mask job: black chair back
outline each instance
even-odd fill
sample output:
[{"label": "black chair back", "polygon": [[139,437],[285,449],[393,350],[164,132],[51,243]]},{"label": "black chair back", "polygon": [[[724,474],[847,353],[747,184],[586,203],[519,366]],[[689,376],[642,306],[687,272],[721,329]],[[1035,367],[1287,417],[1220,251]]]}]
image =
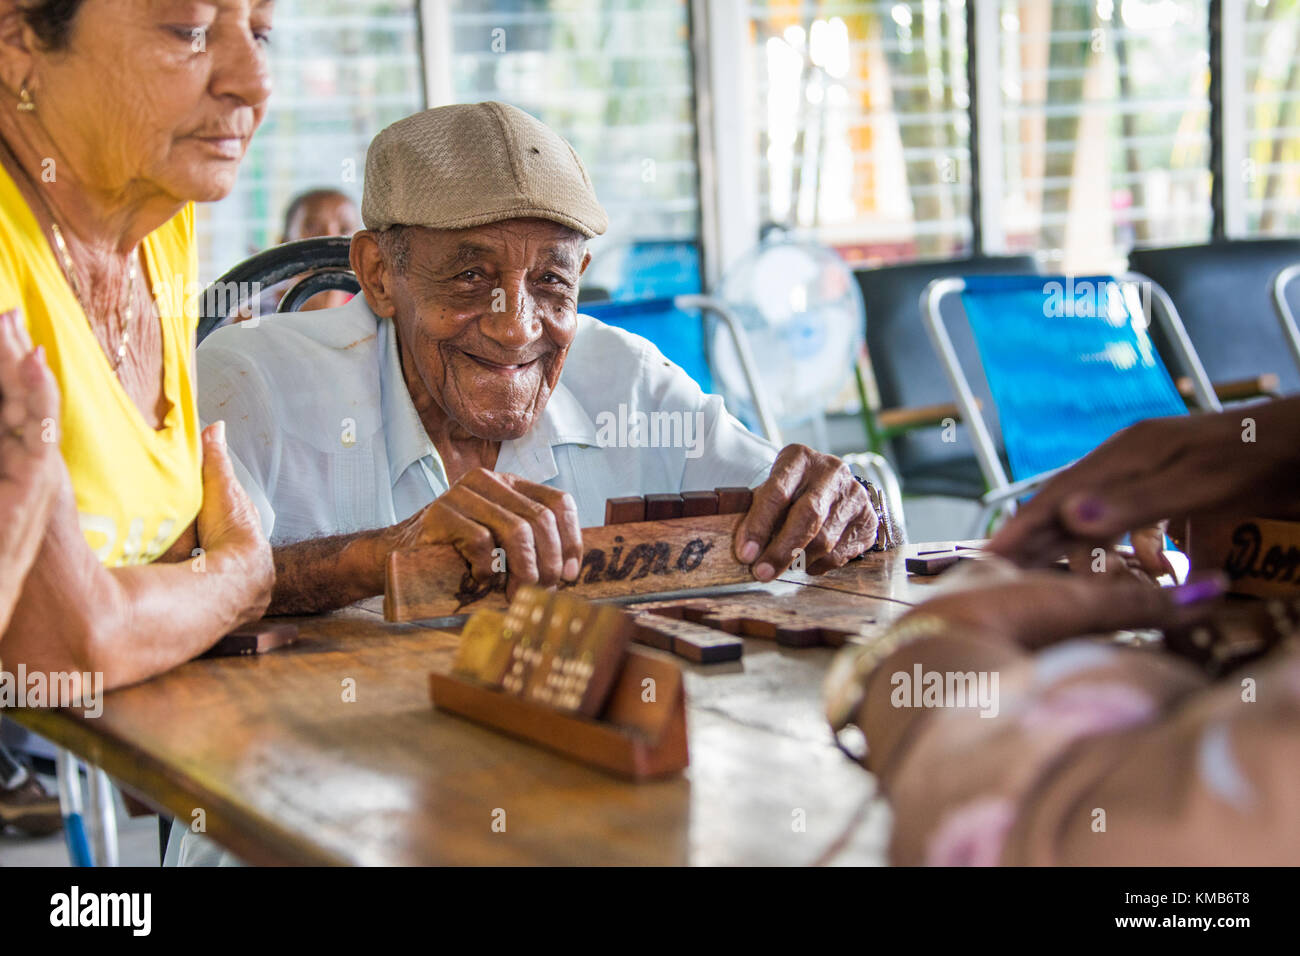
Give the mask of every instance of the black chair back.
[{"label": "black chair back", "polygon": [[[920,296],[932,279],[983,274],[1036,274],[1040,271],[1033,256],[998,256],[937,261],[854,271],[864,299],[868,351],[884,408],[914,408],[952,402],[955,397],[923,325]],[[945,442],[942,427],[927,427],[896,436],[891,448],[906,495],[930,494],[978,499],[986,487],[964,427],[957,426],[955,442]],[[958,297],[949,297],[944,303],[944,315],[964,369],[979,369],[978,353],[965,321],[954,321],[961,315]]]},{"label": "black chair back", "polygon": [[[1132,250],[1129,259],[1131,269],[1153,279],[1168,292],[1211,381],[1216,384],[1235,382],[1269,373],[1277,373],[1283,394],[1300,393],[1300,373],[1292,359],[1271,301],[1271,281],[1280,269],[1300,261],[1300,239],[1221,240],[1207,244]],[[1155,325],[1152,336],[1163,355],[1171,354]]]},{"label": "black chair back", "polygon": [[359,285],[351,270],[349,262],[350,239],[346,237],[315,237],[282,244],[263,251],[236,265],[205,290],[200,299],[197,341],[201,342],[217,328],[231,321],[233,316],[273,286],[297,276],[303,276],[281,298],[275,310],[279,313],[296,311],[312,296],[324,291],[339,290],[355,293],[359,291]]}]

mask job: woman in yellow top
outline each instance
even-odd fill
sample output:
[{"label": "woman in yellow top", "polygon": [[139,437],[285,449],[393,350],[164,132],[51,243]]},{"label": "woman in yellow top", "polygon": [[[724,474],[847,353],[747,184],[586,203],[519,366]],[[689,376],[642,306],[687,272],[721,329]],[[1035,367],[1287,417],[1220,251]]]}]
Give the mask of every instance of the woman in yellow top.
[{"label": "woman in yellow top", "polygon": [[274,569],[256,515],[230,470],[221,422],[199,434],[190,361],[196,322],[193,202],[218,200],[229,192],[250,137],[263,117],[269,90],[265,47],[272,3],[244,0],[162,4],[147,0],[0,0],[0,317],[0,336],[20,350],[40,347],[62,394],[61,423],[47,421],[42,437],[60,443],[63,461],[45,536],[0,643],[3,666],[50,672],[101,672],[106,688],[147,679],[200,653],[231,628],[262,615],[269,597]]}]

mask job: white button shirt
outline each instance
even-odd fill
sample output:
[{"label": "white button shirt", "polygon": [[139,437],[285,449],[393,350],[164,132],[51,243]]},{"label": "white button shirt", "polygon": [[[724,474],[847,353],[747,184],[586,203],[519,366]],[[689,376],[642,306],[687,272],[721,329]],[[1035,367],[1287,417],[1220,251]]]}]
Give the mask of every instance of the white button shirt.
[{"label": "white button shirt", "polygon": [[[403,379],[392,321],[379,319],[359,294],[342,308],[280,315],[217,330],[196,351],[200,418],[206,423],[223,418],[238,477],[260,513],[264,530],[274,544],[390,526],[412,515],[449,489],[445,468],[418,415]],[[727,413],[720,397],[703,393],[695,382],[646,339],[582,315],[558,384],[533,428],[522,438],[501,443],[496,470],[567,491],[575,499],[582,527],[603,524],[606,498],[761,483],[778,451]]]}]

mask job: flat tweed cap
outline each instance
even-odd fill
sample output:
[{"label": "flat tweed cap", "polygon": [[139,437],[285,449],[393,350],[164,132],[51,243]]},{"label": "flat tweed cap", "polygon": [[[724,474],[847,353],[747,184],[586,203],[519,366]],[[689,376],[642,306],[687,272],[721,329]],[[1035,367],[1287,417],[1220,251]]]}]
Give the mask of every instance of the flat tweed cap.
[{"label": "flat tweed cap", "polygon": [[442,229],[459,229],[515,218],[542,218],[569,226],[589,238],[603,233],[609,224],[584,166],[569,143],[530,114],[501,102],[486,102],[432,108],[397,121],[380,132],[370,144],[367,155],[361,219],[369,230],[380,230],[393,225],[411,225]]}]

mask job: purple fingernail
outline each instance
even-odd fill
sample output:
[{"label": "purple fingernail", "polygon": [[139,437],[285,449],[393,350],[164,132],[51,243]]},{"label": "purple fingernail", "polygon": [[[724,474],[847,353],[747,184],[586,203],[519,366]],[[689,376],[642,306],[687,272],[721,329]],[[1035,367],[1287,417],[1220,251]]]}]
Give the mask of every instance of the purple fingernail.
[{"label": "purple fingernail", "polygon": [[1079,518],[1086,522],[1095,522],[1100,520],[1105,513],[1105,509],[1103,505],[1099,500],[1092,498],[1086,499],[1077,506],[1076,512]]},{"label": "purple fingernail", "polygon": [[1176,605],[1185,606],[1210,601],[1216,599],[1225,593],[1226,585],[1223,579],[1215,574],[1207,577],[1168,589],[1171,601]]}]

